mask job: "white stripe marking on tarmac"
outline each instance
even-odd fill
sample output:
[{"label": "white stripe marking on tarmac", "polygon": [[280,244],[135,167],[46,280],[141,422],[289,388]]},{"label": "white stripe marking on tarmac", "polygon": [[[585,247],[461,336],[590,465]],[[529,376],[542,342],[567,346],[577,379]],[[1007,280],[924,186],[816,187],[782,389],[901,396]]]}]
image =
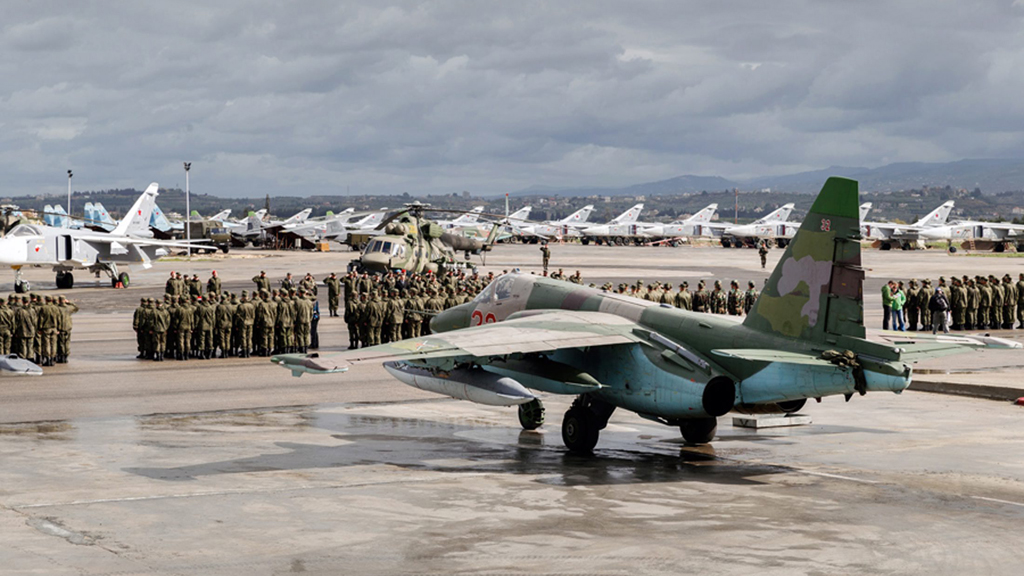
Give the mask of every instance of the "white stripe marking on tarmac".
[{"label": "white stripe marking on tarmac", "polygon": [[1011,505],[1020,507],[1024,507],[1024,503],[1022,503],[993,498],[980,496],[972,496],[972,498],[991,502]]}]

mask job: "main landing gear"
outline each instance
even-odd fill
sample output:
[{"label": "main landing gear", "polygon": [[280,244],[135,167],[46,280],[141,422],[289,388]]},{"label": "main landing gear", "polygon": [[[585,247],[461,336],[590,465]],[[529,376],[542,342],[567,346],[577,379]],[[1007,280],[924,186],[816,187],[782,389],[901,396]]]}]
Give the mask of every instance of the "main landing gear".
[{"label": "main landing gear", "polygon": [[58,289],[72,289],[74,285],[74,279],[73,275],[70,271],[62,270],[57,270],[55,282]]},{"label": "main landing gear", "polygon": [[14,291],[19,294],[28,292],[31,290],[31,286],[29,282],[22,279],[22,273],[20,267],[15,268],[15,274]]},{"label": "main landing gear", "polygon": [[106,273],[111,278],[111,286],[115,288],[128,288],[130,285],[130,277],[128,273],[119,271],[116,264],[111,261],[106,263],[97,263],[90,268],[90,271],[94,273],[98,279],[100,272]]},{"label": "main landing gear", "polygon": [[564,444],[572,453],[587,454],[592,452],[597,443],[600,431],[606,427],[610,417],[615,410],[615,406],[586,394],[577,397],[568,411],[564,415],[562,425],[562,436]]},{"label": "main landing gear", "polygon": [[[615,409],[615,406],[588,394],[584,394],[577,397],[563,417],[562,426],[562,439],[569,451],[576,454],[591,454],[599,439],[600,431],[604,429]],[[684,441],[690,445],[706,444],[712,442],[717,431],[717,419],[713,417],[669,421],[664,423],[678,425]],[[544,408],[539,399],[518,406],[520,423],[525,430],[534,430],[544,423]]]}]

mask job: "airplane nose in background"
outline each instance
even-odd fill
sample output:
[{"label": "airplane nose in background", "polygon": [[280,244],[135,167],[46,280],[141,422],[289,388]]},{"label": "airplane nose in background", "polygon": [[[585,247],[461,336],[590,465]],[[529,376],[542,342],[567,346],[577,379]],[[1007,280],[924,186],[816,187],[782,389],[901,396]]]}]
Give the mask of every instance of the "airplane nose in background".
[{"label": "airplane nose in background", "polygon": [[7,265],[13,265],[24,264],[27,260],[27,244],[23,239],[13,238],[0,238],[0,263]]}]

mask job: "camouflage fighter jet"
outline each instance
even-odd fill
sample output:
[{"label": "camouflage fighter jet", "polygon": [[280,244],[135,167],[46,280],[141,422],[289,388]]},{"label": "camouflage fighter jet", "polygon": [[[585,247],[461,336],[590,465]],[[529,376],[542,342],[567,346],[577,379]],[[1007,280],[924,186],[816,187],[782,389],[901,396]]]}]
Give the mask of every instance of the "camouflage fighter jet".
[{"label": "camouflage fighter jet", "polygon": [[710,443],[716,432],[716,418],[734,410],[748,413],[764,411],[795,412],[810,398],[884,391],[900,393],[910,385],[915,361],[985,347],[1020,348],[1020,343],[983,336],[936,336],[878,333],[869,341],[863,322],[863,295],[857,181],[830,177],[748,316],[742,319],[693,312],[527,274],[505,274],[495,280],[472,301],[440,313],[431,322],[432,335],[326,356],[282,355],[272,359],[295,374],[343,372],[359,363],[382,363],[391,374],[406,384],[458,398],[491,405],[519,405],[521,425],[531,429],[543,423],[543,409],[534,391],[577,396],[562,420],[562,437],[569,451],[587,453],[595,447],[599,434],[617,408],[633,411],[648,419],[679,428],[687,443]]}]

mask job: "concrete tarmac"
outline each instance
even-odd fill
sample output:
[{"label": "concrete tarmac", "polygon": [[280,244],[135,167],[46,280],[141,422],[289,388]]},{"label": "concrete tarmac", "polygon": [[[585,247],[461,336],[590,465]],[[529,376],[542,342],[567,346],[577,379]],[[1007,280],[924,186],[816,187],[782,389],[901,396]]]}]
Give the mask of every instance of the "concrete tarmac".
[{"label": "concrete tarmac", "polygon": [[[548,421],[540,433],[520,432],[514,411],[451,401],[397,383],[378,366],[362,366],[345,375],[296,378],[262,358],[150,362],[137,360],[130,316],[141,296],[160,296],[169,270],[196,271],[204,282],[214,268],[231,291],[253,288],[249,279],[263,269],[271,276],[342,273],[353,252],[321,254],[241,251],[191,262],[160,261],[151,270],[132,273],[132,287],[122,291],[94,285],[80,272],[69,294],[84,310],[75,316],[72,362],[36,378],[0,378],[0,565],[4,574],[102,574],[457,573],[677,574],[684,571],[715,573],[1016,573],[1015,535],[1024,517],[1021,408],[1004,403],[924,393],[878,394],[807,405],[812,426],[756,431],[731,428],[728,417],[720,419],[719,438],[710,447],[684,447],[675,430],[617,411],[593,458],[570,457],[563,449],[558,426],[571,398],[547,397]],[[783,251],[772,251],[767,271],[760,270],[756,251],[735,249],[554,246],[552,266],[581,271],[587,282],[678,281],[719,278],[762,281]],[[880,325],[878,290],[885,279],[1020,272],[1023,260],[865,250],[867,324]],[[938,361],[927,376],[1020,380],[1024,354],[977,353]],[[496,247],[483,270],[540,270],[537,246]],[[326,294],[321,288],[321,352],[343,349],[348,340],[341,318],[326,318]],[[53,294],[50,270],[27,270],[35,288]]]},{"label": "concrete tarmac", "polygon": [[[1024,518],[1024,425],[1019,408],[985,401],[909,392],[902,395],[874,394],[847,402],[832,397],[805,410],[815,420],[811,426],[756,431],[732,428],[724,417],[712,446],[685,447],[674,430],[624,413],[615,414],[593,457],[570,456],[560,444],[559,421],[569,399],[547,398],[548,422],[539,432],[520,431],[514,411],[442,399],[107,418],[0,426],[0,550],[5,574],[668,574],[1019,574],[1018,533]],[[341,399],[350,382],[357,387],[365,373],[334,377]]]}]

